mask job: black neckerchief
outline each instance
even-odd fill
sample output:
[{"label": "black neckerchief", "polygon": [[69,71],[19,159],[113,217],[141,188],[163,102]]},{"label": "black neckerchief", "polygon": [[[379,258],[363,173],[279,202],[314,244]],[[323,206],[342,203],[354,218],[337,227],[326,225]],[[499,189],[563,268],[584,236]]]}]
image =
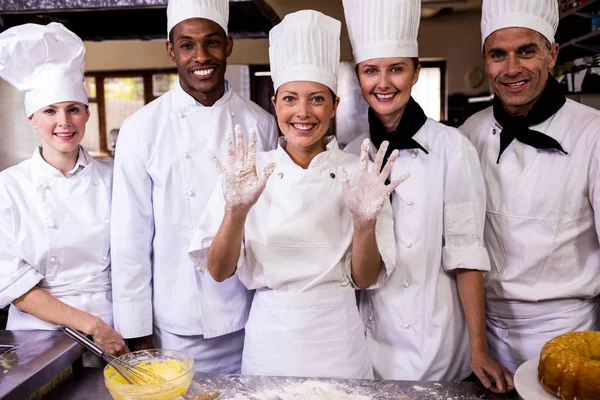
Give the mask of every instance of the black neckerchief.
[{"label": "black neckerchief", "polygon": [[411,97],[406,106],[403,114],[394,132],[386,132],[385,128],[372,109],[369,106],[368,115],[369,128],[371,140],[378,150],[383,141],[389,141],[389,146],[385,156],[386,160],[394,149],[402,150],[403,149],[420,149],[427,154],[429,154],[427,150],[412,138],[421,128],[426,122],[427,118],[424,112],[417,102]]},{"label": "black neckerchief", "polygon": [[546,86],[540,96],[526,116],[510,116],[505,110],[498,96],[494,96],[493,105],[493,110],[494,118],[503,128],[500,134],[500,149],[497,161],[499,163],[500,157],[505,150],[511,143],[515,139],[523,143],[538,149],[552,150],[552,149],[568,154],[562,147],[558,141],[551,137],[545,134],[535,130],[529,129],[529,126],[538,124],[546,120],[559,111],[561,107],[565,104],[566,100],[559,83],[549,74]]}]

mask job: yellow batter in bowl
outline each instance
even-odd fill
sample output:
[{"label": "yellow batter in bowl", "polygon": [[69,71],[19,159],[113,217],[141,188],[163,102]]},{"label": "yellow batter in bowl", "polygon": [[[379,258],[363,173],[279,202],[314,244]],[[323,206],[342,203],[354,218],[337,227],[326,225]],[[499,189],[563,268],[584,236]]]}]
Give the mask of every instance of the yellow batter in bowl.
[{"label": "yellow batter in bowl", "polygon": [[166,382],[158,383],[150,383],[142,385],[131,385],[108,364],[104,370],[105,384],[114,400],[170,400],[178,396],[182,396],[187,392],[194,374],[193,367],[193,359],[186,354],[172,350],[154,349],[135,352],[118,357],[131,365],[135,365],[164,378]]}]

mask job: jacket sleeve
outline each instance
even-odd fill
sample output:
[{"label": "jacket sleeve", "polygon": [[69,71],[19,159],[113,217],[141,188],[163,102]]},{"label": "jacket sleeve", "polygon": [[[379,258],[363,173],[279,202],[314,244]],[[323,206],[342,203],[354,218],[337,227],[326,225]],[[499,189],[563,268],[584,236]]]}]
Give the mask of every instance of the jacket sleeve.
[{"label": "jacket sleeve", "polygon": [[20,257],[14,234],[13,212],[10,207],[8,202],[0,195],[0,308],[7,306],[13,301],[29,291],[39,283],[44,277],[37,270],[27,263]]},{"label": "jacket sleeve", "polygon": [[596,143],[595,150],[593,153],[592,163],[589,174],[589,199],[594,211],[595,225],[599,242],[600,240],[600,137]]},{"label": "jacket sleeve", "polygon": [[125,338],[132,338],[151,335],[153,331],[152,308],[152,244],[154,232],[154,222],[152,198],[152,180],[146,169],[146,151],[132,122],[129,118],[122,125],[116,148],[113,187],[111,229],[112,286],[115,329]]},{"label": "jacket sleeve", "polygon": [[488,254],[483,244],[483,239],[486,205],[486,190],[480,163],[475,148],[466,140],[462,140],[461,147],[454,158],[448,163],[444,188],[444,220],[443,224],[444,246],[442,253],[442,262],[445,270],[466,269],[486,271],[490,271],[490,264]]}]

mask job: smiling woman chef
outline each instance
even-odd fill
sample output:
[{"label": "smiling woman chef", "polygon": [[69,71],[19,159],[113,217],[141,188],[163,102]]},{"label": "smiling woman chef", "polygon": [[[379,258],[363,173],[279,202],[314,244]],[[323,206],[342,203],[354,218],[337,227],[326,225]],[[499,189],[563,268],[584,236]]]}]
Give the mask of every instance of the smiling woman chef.
[{"label": "smiling woman chef", "polygon": [[[512,375],[488,356],[485,333],[483,271],[489,270],[488,254],[483,246],[483,230],[485,211],[485,188],[477,154],[473,146],[457,130],[428,119],[410,94],[419,77],[417,37],[420,13],[420,0],[344,0],[343,4],[356,64],[356,69],[363,96],[369,105],[369,132],[348,145],[346,151],[357,152],[364,137],[369,137],[378,148],[384,140],[389,140],[388,154],[394,149],[400,152],[391,172],[392,179],[405,172],[411,173],[411,179],[394,191],[392,198],[397,251],[397,268],[382,288],[364,293],[361,304],[376,377],[385,379],[422,380],[448,380],[464,378],[474,371],[487,388],[500,392],[511,389]],[[497,386],[492,386],[488,376],[494,377]]]},{"label": "smiling woman chef", "polygon": [[[229,137],[228,163],[224,165],[214,158],[221,175],[221,185],[216,189],[202,218],[191,246],[190,256],[200,268],[206,269],[218,280],[230,279],[235,273],[249,289],[257,289],[247,324],[242,363],[242,374],[326,377],[369,378],[373,376],[365,339],[355,300],[355,287],[365,288],[380,285],[391,271],[395,260],[392,220],[388,194],[407,177],[384,185],[395,155],[391,156],[390,164],[380,173],[385,146],[373,166],[368,170],[368,142],[364,143],[362,158],[340,151],[335,137],[326,135],[339,100],[336,95],[339,48],[340,22],[315,11],[306,10],[290,14],[270,32],[270,62],[276,94],[273,98],[279,126],[284,135],[275,151],[255,154],[256,133],[252,131],[248,152],[244,150],[241,128],[236,131],[237,151],[233,147],[233,138]],[[349,185],[347,171],[343,167],[359,177],[353,186]]]},{"label": "smiling woman chef", "polygon": [[17,26],[0,34],[0,76],[24,93],[27,119],[41,137],[41,146],[35,149],[32,158],[0,173],[0,308],[12,302],[6,327],[13,330],[56,329],[56,324],[67,324],[89,335],[109,353],[118,354],[126,351],[125,343],[119,334],[112,329],[112,303],[110,273],[109,228],[112,169],[94,159],[79,145],[85,133],[85,125],[89,118],[88,102],[83,82],[85,48],[81,39],[57,22],[46,26],[33,24]]}]

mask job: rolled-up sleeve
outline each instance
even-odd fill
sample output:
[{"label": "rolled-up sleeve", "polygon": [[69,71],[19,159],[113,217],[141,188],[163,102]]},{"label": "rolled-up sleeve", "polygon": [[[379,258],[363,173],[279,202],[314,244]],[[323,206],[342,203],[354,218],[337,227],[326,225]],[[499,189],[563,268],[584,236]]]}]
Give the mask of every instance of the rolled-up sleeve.
[{"label": "rolled-up sleeve", "polygon": [[600,140],[597,140],[593,154],[592,164],[589,173],[589,199],[594,211],[595,225],[599,242],[600,240]]},{"label": "rolled-up sleeve", "polygon": [[116,149],[112,203],[111,242],[113,304],[115,329],[126,339],[151,335],[153,331],[152,302],[152,244],[154,232],[154,223],[152,199],[152,181],[146,170],[146,151],[130,120],[126,120],[123,124],[120,132]]},{"label": "rolled-up sleeve", "polygon": [[0,308],[4,307],[30,290],[38,284],[44,277],[34,268],[23,260],[17,247],[14,233],[13,212],[7,202],[0,195]]},{"label": "rolled-up sleeve", "polygon": [[461,150],[448,164],[444,190],[444,246],[442,254],[443,266],[445,270],[466,269],[486,271],[490,271],[490,264],[488,254],[483,244],[483,235],[485,220],[486,194],[484,180],[476,150],[465,138],[462,142]]}]

